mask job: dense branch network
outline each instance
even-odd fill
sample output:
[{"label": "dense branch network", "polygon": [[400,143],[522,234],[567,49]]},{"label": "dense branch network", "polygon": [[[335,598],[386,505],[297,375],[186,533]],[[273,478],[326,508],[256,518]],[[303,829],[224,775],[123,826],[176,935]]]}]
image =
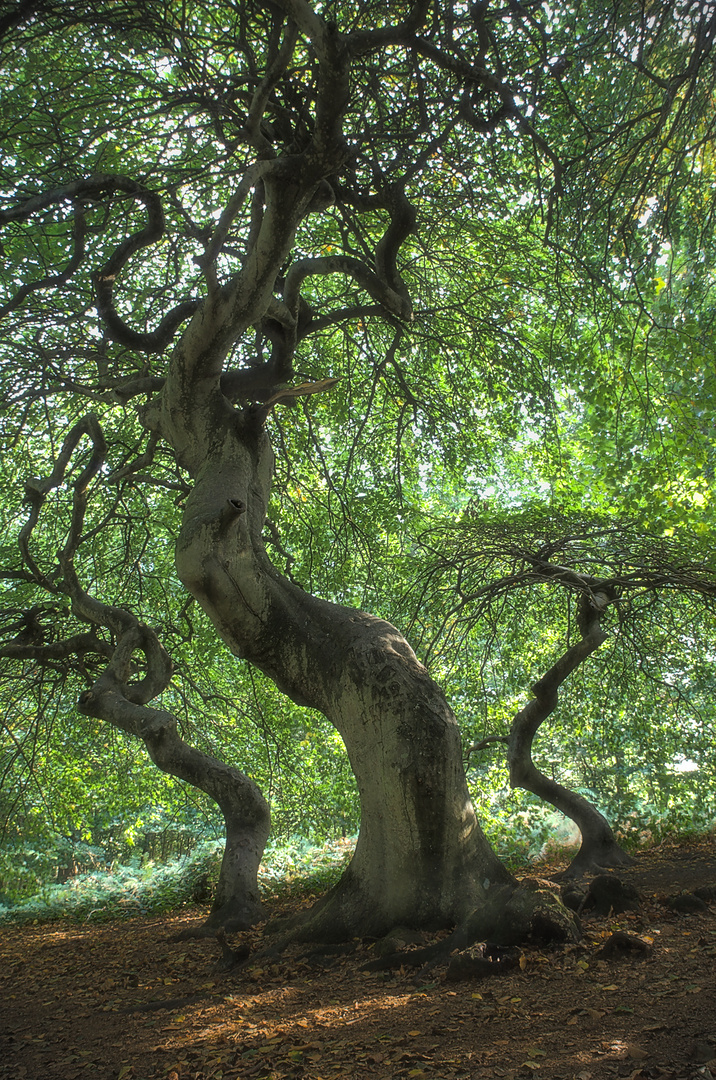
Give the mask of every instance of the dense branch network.
[{"label": "dense branch network", "polygon": [[474,509],[468,508],[467,521],[425,531],[419,540],[426,556],[413,588],[413,604],[416,611],[429,597],[440,598],[447,609],[439,631],[427,646],[446,648],[445,630],[451,641],[484,618],[504,597],[540,586],[558,587],[587,600],[596,611],[605,610],[599,598],[606,588],[610,605],[616,605],[622,621],[628,620],[630,609],[637,611],[639,601],[665,592],[711,601],[716,595],[716,570],[710,553],[695,541],[649,533],[635,522],[600,519],[582,519],[553,514],[507,516],[502,520],[480,520]]},{"label": "dense branch network", "polygon": [[[239,175],[216,222],[193,222],[174,183],[164,191],[150,183],[115,174],[89,176],[12,202],[0,211],[0,226],[42,226],[50,209],[68,229],[73,252],[64,268],[22,283],[8,296],[1,311],[19,310],[31,294],[65,286],[80,271],[91,270],[98,313],[108,339],[131,350],[157,355],[168,348],[182,325],[214,297],[240,302],[243,316],[226,329],[233,344],[252,326],[257,333],[258,355],[249,363],[224,373],[224,390],[231,400],[260,400],[291,377],[295,347],[311,333],[366,312],[409,322],[414,311],[399,257],[416,225],[416,210],[407,190],[460,126],[471,132],[475,152],[485,137],[513,130],[533,148],[541,188],[540,158],[550,174],[545,194],[549,221],[565,188],[564,168],[576,169],[613,140],[613,133],[591,128],[562,78],[594,42],[586,34],[572,59],[549,52],[561,28],[550,24],[538,3],[516,5],[509,18],[480,4],[464,10],[420,2],[403,6],[394,24],[373,27],[369,5],[357,5],[355,27],[343,33],[302,0],[287,1],[231,16],[229,33],[248,69],[213,84],[189,46],[190,26],[175,27],[168,15],[132,5],[67,5],[67,16],[78,26],[137,29],[167,55],[180,77],[173,100],[167,86],[157,83],[168,113],[189,107],[208,111]],[[670,148],[710,56],[715,26],[706,13],[694,22],[692,51],[676,71],[666,74],[662,42],[671,30],[666,14],[640,44],[636,69],[660,93],[646,135],[635,120],[621,124],[619,150],[635,162],[646,141],[670,123],[663,147]],[[166,202],[174,208],[172,227],[187,231],[202,250],[192,258],[205,283],[190,297],[177,297],[153,330],[141,330],[118,311],[115,293],[125,279],[130,289],[140,271],[136,256],[167,241]],[[86,236],[87,207],[114,207],[123,201],[142,207],[145,224],[118,241],[99,264]],[[288,256],[298,225],[328,210],[346,223],[349,248],[336,255]],[[577,156],[564,155],[541,129],[541,111],[554,93],[585,128],[587,148]],[[349,278],[372,302],[319,310],[301,292],[316,275]],[[62,8],[49,0],[17,5],[5,20],[7,34],[26,32],[29,42],[62,22]],[[120,401],[161,390],[165,375],[160,373],[115,381]],[[267,274],[260,302],[250,304],[241,280]],[[620,38],[616,23],[596,32],[618,52]],[[350,94],[350,72],[364,81],[367,91],[361,102]],[[391,81],[414,88],[406,97],[391,91]],[[387,59],[389,79],[381,85],[380,62]],[[609,184],[610,200],[619,197],[620,181]],[[261,359],[261,342],[269,346],[270,358]]]},{"label": "dense branch network", "polygon": [[[168,691],[172,665],[155,632],[136,615],[119,572],[116,604],[99,588],[84,587],[88,504],[105,486],[150,485],[160,452],[171,462],[163,481],[183,519],[172,535],[177,573],[231,651],[262,669],[295,703],[321,709],[353,749],[365,823],[350,872],[316,923],[317,932],[342,933],[412,921],[449,921],[506,874],[482,836],[467,795],[455,717],[405,639],[386,621],[309,595],[276,571],[266,552],[263,533],[275,464],[265,422],[275,406],[333,389],[339,381],[322,368],[336,362],[331,331],[380,319],[393,333],[375,378],[390,369],[419,437],[419,400],[397,357],[421,315],[420,260],[432,266],[440,304],[454,263],[430,250],[448,242],[444,190],[459,174],[472,201],[467,210],[486,228],[524,196],[543,239],[574,221],[603,238],[597,211],[607,205],[614,221],[631,220],[644,189],[635,166],[649,157],[649,141],[660,137],[657,169],[692,152],[689,106],[709,57],[712,32],[696,15],[678,11],[688,33],[664,23],[655,49],[645,42],[637,63],[619,54],[623,31],[616,10],[608,22],[609,58],[620,57],[617,77],[602,88],[603,63],[567,78],[605,33],[603,19],[538,4],[399,2],[377,20],[372,1],[336,7],[337,24],[305,0],[158,6],[135,2],[35,0],[0,21],[0,47],[18,57],[17,101],[48,122],[32,156],[42,174],[4,178],[0,224],[12,265],[1,312],[23,322],[18,336],[39,368],[27,363],[28,408],[53,430],[50,441],[31,450],[47,476],[27,481],[28,516],[19,536],[23,567],[12,568],[32,602],[10,613],[2,658],[50,665],[74,657],[86,687],[79,708],[143,739],[155,762],[213,795],[227,818],[226,880],[242,881],[239,921],[257,914],[256,871],[269,825],[266,803],[246,776],[186,746],[173,713],[154,703]],[[558,584],[579,595],[586,642],[598,614],[635,591],[689,587],[711,597],[714,582],[695,565],[641,558],[625,534],[626,556],[604,548],[606,532],[587,529],[551,542],[520,538],[476,529],[477,550],[447,534],[422,538],[431,560],[419,585],[425,597],[448,589],[455,597],[445,625],[469,624],[498,597],[535,584]],[[47,40],[57,49],[61,36],[70,57],[66,95],[35,96],[35,71]],[[38,610],[37,594],[70,602],[73,617],[90,629],[53,642],[42,637],[52,604]],[[66,527],[56,557],[39,539],[51,492],[65,499]],[[613,100],[644,77],[653,92],[638,118],[611,117]],[[54,425],[47,404],[58,393],[72,395],[71,420]],[[123,459],[110,471],[105,434],[111,427]],[[77,419],[76,396],[97,397],[97,412]],[[101,93],[83,56],[84,48],[102,63]],[[98,377],[71,354],[75,344],[91,353]],[[598,194],[586,203],[577,189],[586,176]],[[586,120],[596,86],[602,106]],[[310,372],[296,371],[298,356],[310,358]],[[123,110],[125,92],[136,105],[136,116]],[[489,202],[490,185],[510,191]],[[93,529],[111,536],[107,517]],[[466,347],[460,363],[477,365]]]},{"label": "dense branch network", "polygon": [[[117,286],[139,274],[137,256],[166,241],[165,196],[151,184],[120,175],[94,175],[15,202],[0,211],[0,226],[41,225],[50,211],[69,228],[74,252],[63,270],[23,283],[5,301],[6,314],[21,307],[31,294],[66,285],[79,270],[91,268],[97,310],[106,336],[120,346],[150,354],[163,352],[175,338],[179,328],[202,307],[219,304],[223,313],[224,352],[252,326],[270,349],[270,357],[224,373],[223,387],[230,399],[261,399],[291,377],[295,347],[309,334],[350,317],[377,312],[403,322],[412,318],[412,305],[398,255],[415,228],[416,212],[405,187],[451,133],[459,115],[479,132],[488,132],[512,117],[545,153],[551,153],[517,102],[516,92],[486,55],[496,47],[482,15],[474,13],[468,26],[483,44],[478,63],[452,30],[445,36],[428,3],[415,3],[395,25],[340,33],[303,1],[277,5],[263,20],[267,28],[263,73],[244,25],[236,26],[252,74],[236,100],[246,108],[221,119],[224,134],[232,121],[235,156],[243,157],[241,176],[214,225],[188,225],[203,250],[194,260],[204,279],[204,297],[177,299],[152,331],[138,329],[116,309]],[[395,75],[404,79],[407,70],[419,82],[421,107],[416,111],[374,84],[359,114],[349,92],[351,66],[372,65],[386,49],[402,56]],[[354,239],[351,252],[287,259],[297,227],[311,215],[330,208],[342,217]],[[119,241],[98,266],[86,238],[85,218],[88,206],[110,210],[124,201],[141,207],[145,224]],[[302,296],[302,287],[316,277],[347,277],[370,301],[319,311]],[[116,389],[121,401],[162,389],[164,374],[117,380]],[[30,38],[36,31],[32,18],[58,19],[57,5],[42,2],[18,8],[17,18],[28,17]],[[447,77],[454,83],[455,115],[447,115],[434,87]],[[170,27],[146,14],[144,27],[166,50]],[[78,22],[119,18],[113,11],[87,10],[71,5]],[[379,143],[397,139],[400,152],[392,164],[378,151]],[[377,131],[374,149],[361,142],[363,123]],[[312,85],[298,92],[291,78],[295,69]],[[186,57],[175,56],[179,71],[188,67]],[[408,135],[419,149],[409,154]],[[248,278],[257,296],[246,295]],[[179,94],[176,101],[184,106],[187,94]],[[315,58],[306,58],[306,40]],[[166,194],[177,204],[174,188]]]}]

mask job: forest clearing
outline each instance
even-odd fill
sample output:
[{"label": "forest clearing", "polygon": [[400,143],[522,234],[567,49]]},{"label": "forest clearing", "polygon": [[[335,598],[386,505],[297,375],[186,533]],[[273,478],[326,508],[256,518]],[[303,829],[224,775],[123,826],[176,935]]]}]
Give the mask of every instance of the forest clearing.
[{"label": "forest clearing", "polygon": [[[494,977],[447,982],[444,968],[420,972],[405,966],[388,972],[366,971],[377,944],[358,940],[347,955],[298,944],[282,955],[228,971],[216,970],[221,954],[215,940],[176,940],[176,935],[197,921],[196,909],[165,917],[80,926],[57,924],[4,928],[0,945],[3,1027],[0,1075],[5,1080],[276,1080],[351,1077],[470,1080],[542,1077],[551,1080],[707,1080],[716,1075],[716,902],[697,912],[678,913],[663,902],[670,896],[716,885],[716,845],[713,838],[681,845],[668,844],[643,852],[621,877],[638,888],[642,898],[638,910],[610,916],[585,915],[581,942],[544,949],[527,944],[522,948],[523,966]],[[599,953],[615,930],[624,930],[651,946],[648,954],[601,959]],[[265,944],[260,926],[231,940],[260,951]],[[558,872],[558,865],[542,865],[538,873]]]}]

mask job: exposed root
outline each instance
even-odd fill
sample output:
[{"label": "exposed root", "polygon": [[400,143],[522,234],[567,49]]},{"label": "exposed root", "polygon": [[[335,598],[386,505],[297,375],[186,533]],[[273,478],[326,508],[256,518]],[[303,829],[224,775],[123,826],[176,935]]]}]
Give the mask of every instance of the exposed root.
[{"label": "exposed root", "polygon": [[579,914],[586,910],[594,909],[599,916],[607,916],[611,914],[619,914],[627,910],[635,910],[640,906],[641,898],[639,892],[631,885],[625,883],[613,875],[603,874],[594,878],[577,910]]},{"label": "exposed root", "polygon": [[225,931],[221,928],[216,934],[216,939],[222,950],[222,954],[221,958],[216,965],[217,970],[226,971],[241,965],[249,959],[251,948],[246,944],[242,945],[235,949],[230,946],[227,940]]},{"label": "exposed root", "polygon": [[422,892],[417,888],[397,910],[390,904],[381,904],[374,887],[367,888],[357,876],[352,875],[349,869],[338,884],[307,911],[268,927],[268,932],[277,932],[284,948],[292,942],[341,943],[358,937],[378,939],[395,930],[397,924],[405,925],[413,930],[436,930],[453,926],[475,907],[485,902],[486,892],[472,880],[465,882],[465,887],[452,908],[446,904],[443,911],[435,901],[434,883],[425,886]]},{"label": "exposed root", "polygon": [[600,959],[644,958],[652,952],[651,947],[640,938],[618,930],[612,934],[603,947],[596,955]]},{"label": "exposed root", "polygon": [[471,948],[451,958],[446,973],[446,981],[451,982],[485,978],[507,974],[520,966],[521,953],[518,948],[507,948],[486,944],[475,948]]},{"label": "exposed root", "polygon": [[705,913],[708,909],[707,901],[696,893],[684,892],[665,897],[664,901],[664,905],[681,914]]},{"label": "exposed root", "polygon": [[198,940],[211,938],[215,938],[217,932],[215,928],[207,927],[205,921],[185,928],[178,933],[171,935],[168,940],[177,942],[181,941]]},{"label": "exposed root", "polygon": [[576,880],[592,875],[601,874],[613,869],[630,867],[636,865],[636,860],[615,843],[611,845],[597,849],[581,848],[568,868],[559,874],[555,875],[555,880],[565,881]]},{"label": "exposed root", "polygon": [[[489,891],[486,902],[474,911],[447,937],[423,949],[398,950],[377,958],[366,965],[365,970],[382,970],[400,967],[419,967],[422,975],[428,969],[442,963],[449,963],[450,978],[471,978],[502,973],[508,969],[499,965],[519,959],[518,953],[512,951],[512,947],[528,942],[544,944],[577,941],[581,935],[578,920],[564,906],[554,891],[528,879],[516,887],[511,885],[497,886]],[[477,942],[486,943],[480,951],[470,948]]]},{"label": "exposed root", "polygon": [[211,938],[215,938],[219,932],[228,933],[237,933],[249,929],[262,919],[262,910],[260,905],[239,905],[228,903],[219,908],[212,910],[204,921],[181,931],[171,940],[189,940]]}]

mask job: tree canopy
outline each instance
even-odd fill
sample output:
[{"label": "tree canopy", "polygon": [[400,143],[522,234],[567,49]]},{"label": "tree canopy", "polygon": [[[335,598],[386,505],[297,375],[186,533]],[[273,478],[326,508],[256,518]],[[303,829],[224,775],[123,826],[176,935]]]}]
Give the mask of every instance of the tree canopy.
[{"label": "tree canopy", "polygon": [[[237,674],[206,677],[207,656],[220,666],[212,634],[292,701],[326,717],[344,741],[360,799],[360,834],[351,867],[304,932],[334,935],[461,918],[511,879],[482,834],[467,788],[457,721],[422,661],[432,633],[445,645],[488,609],[468,610],[470,596],[494,600],[522,585],[561,584],[600,613],[637,588],[653,596],[665,585],[710,599],[716,579],[709,544],[713,473],[712,372],[714,4],[679,0],[656,4],[506,2],[455,3],[279,0],[245,3],[18,0],[0,19],[2,142],[0,149],[2,436],[4,448],[3,661],[7,684],[44,703],[54,696],[144,744],[155,763],[214,798],[224,815],[228,839],[211,925],[247,925],[259,912],[256,872],[269,831],[269,808],[249,762],[225,764],[211,729],[212,710],[242,710]],[[426,628],[410,646],[392,623]],[[584,541],[575,561],[563,563],[576,529]],[[442,596],[457,589],[459,612],[441,610]],[[546,515],[553,541],[540,540]]]}]

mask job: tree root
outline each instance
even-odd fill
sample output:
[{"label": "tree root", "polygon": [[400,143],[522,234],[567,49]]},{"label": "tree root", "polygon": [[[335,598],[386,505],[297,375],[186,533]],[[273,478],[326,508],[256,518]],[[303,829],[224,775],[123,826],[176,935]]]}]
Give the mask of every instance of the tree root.
[{"label": "tree root", "polygon": [[176,935],[170,940],[190,940],[210,938],[215,938],[219,932],[228,933],[237,933],[249,929],[262,919],[262,908],[259,902],[244,899],[239,900],[233,899],[219,907],[214,907],[203,922],[194,925],[186,928]]},{"label": "tree root", "polygon": [[664,899],[664,904],[672,910],[682,914],[705,913],[708,909],[708,904],[706,899],[699,895],[699,893],[705,893],[706,889],[700,889],[693,893],[685,892],[669,896]]},{"label": "tree root", "polygon": [[595,874],[603,874],[613,869],[630,867],[636,865],[636,860],[616,844],[604,849],[589,851],[581,848],[567,869],[555,876],[555,880],[562,881],[568,881],[577,880]]},{"label": "tree root", "polygon": [[599,959],[645,958],[652,952],[651,947],[640,938],[618,930],[612,934],[603,947],[596,955]]},{"label": "tree root", "polygon": [[240,946],[236,949],[232,948],[228,943],[224,929],[220,928],[216,934],[216,939],[222,950],[222,956],[215,966],[217,970],[226,971],[241,965],[249,959],[251,948],[246,944]]},{"label": "tree root", "polygon": [[[577,941],[581,935],[578,921],[572,912],[568,911],[552,889],[527,879],[518,886],[507,885],[495,887],[488,892],[486,902],[474,911],[447,937],[423,949],[398,950],[372,960],[363,970],[376,971],[404,967],[420,967],[422,972],[441,963],[448,963],[448,979],[472,978],[503,973],[519,962],[519,954],[511,948],[525,942],[542,944],[572,942]],[[491,943],[478,951],[470,948],[477,942]]]},{"label": "tree root", "polygon": [[583,911],[593,909],[599,916],[607,916],[611,914],[619,914],[625,911],[638,909],[641,902],[641,897],[638,891],[631,885],[610,874],[602,874],[593,879],[577,911],[580,915]]},{"label": "tree root", "polygon": [[446,973],[446,981],[450,982],[476,979],[502,975],[519,968],[521,956],[519,949],[515,948],[504,948],[497,946],[486,944],[468,950],[451,958]]},{"label": "tree root", "polygon": [[[564,906],[554,888],[534,879],[525,879],[518,884],[495,885],[488,891],[484,902],[476,908],[444,938],[422,948],[413,947],[423,936],[409,927],[395,927],[376,946],[390,950],[372,960],[362,968],[367,971],[380,971],[401,968],[418,968],[417,979],[423,978],[426,972],[439,965],[446,966],[446,979],[453,981],[502,975],[520,965],[520,952],[517,946],[523,943],[542,944],[576,942],[581,935],[578,917]],[[282,923],[283,932],[270,945],[251,955],[248,946],[231,948],[222,929],[215,935],[223,953],[216,966],[218,970],[236,970],[269,958],[276,959],[291,945],[308,941],[322,941],[318,947],[304,952],[301,957],[310,963],[321,955],[321,960],[355,951],[355,941],[343,945],[319,936],[320,925],[314,908],[305,918]],[[406,944],[409,948],[392,948]]]}]

